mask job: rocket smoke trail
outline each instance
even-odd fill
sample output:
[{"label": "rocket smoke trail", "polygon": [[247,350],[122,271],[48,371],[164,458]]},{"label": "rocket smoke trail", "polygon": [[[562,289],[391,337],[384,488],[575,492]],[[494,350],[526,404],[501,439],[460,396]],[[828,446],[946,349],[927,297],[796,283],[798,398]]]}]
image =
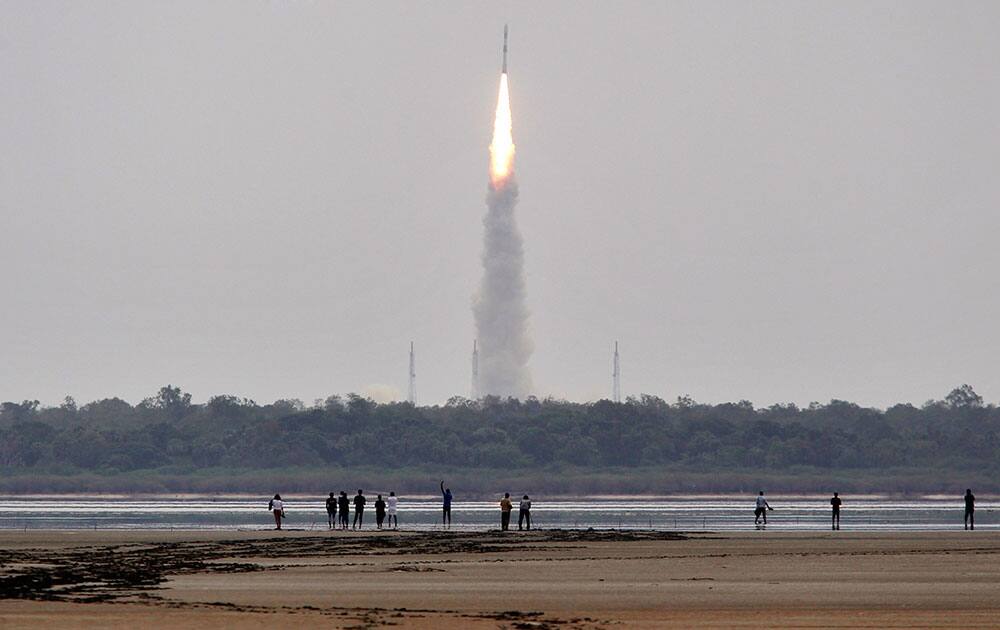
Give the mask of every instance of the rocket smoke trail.
[{"label": "rocket smoke trail", "polygon": [[531,393],[531,379],[527,364],[534,347],[528,333],[528,315],[524,269],[523,241],[515,219],[518,190],[513,171],[514,148],[506,62],[507,44],[507,30],[505,26],[502,70],[490,154],[490,180],[486,199],[488,208],[484,221],[483,277],[473,307],[480,353],[479,378],[479,394],[524,398]]}]

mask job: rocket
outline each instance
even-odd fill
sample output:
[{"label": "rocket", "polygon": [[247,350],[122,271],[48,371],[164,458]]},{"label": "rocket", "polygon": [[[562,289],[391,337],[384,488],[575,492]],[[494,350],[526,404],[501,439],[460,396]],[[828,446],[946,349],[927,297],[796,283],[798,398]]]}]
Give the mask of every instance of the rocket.
[{"label": "rocket", "polygon": [[505,74],[507,73],[507,63],[508,41],[508,27],[505,23],[503,39],[502,62],[502,73]]}]

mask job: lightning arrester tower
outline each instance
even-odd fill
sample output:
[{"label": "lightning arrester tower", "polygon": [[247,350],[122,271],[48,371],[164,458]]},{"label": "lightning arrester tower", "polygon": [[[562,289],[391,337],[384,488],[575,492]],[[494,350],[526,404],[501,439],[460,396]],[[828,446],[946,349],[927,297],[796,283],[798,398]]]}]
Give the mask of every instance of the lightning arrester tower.
[{"label": "lightning arrester tower", "polygon": [[474,400],[478,400],[480,396],[479,389],[479,358],[477,344],[477,340],[474,340],[474,344],[473,349],[471,363],[472,374],[471,379],[471,398]]},{"label": "lightning arrester tower", "polygon": [[617,403],[621,403],[620,364],[620,360],[618,348],[618,343],[616,340],[615,344],[613,358],[613,390],[612,394],[613,402]]},{"label": "lightning arrester tower", "polygon": [[416,404],[416,378],[415,363],[414,344],[411,340],[409,358],[409,378],[408,401],[411,404]]}]

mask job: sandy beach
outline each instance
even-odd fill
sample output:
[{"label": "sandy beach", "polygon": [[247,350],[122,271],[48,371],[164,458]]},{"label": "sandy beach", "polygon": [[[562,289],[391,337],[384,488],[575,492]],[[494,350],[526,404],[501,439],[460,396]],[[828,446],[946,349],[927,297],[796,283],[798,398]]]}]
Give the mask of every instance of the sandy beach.
[{"label": "sandy beach", "polygon": [[297,532],[3,531],[0,535],[0,622],[3,627],[261,627],[288,620],[331,627],[498,628],[722,627],[779,626],[814,627],[996,627],[1000,614],[1000,532],[850,533],[794,533],[755,531],[734,534],[555,531],[497,533]]}]

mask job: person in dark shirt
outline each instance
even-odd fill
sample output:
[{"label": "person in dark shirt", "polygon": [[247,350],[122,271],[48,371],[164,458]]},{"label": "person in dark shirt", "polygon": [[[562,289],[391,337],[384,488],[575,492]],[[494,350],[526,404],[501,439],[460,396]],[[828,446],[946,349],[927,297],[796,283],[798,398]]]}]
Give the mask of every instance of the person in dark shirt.
[{"label": "person in dark shirt", "polygon": [[336,521],[338,501],[335,492],[330,492],[329,496],[326,500],[326,509],[328,516],[329,529],[334,529]]},{"label": "person in dark shirt", "polygon": [[967,489],[964,498],[965,505],[964,520],[966,530],[974,530],[975,496],[972,494],[971,489]]},{"label": "person in dark shirt", "polygon": [[366,499],[363,495],[361,489],[359,489],[357,494],[354,498],[353,503],[354,501],[355,514],[353,524],[353,529],[360,529],[363,525],[363,517],[364,507],[366,503]]},{"label": "person in dark shirt", "polygon": [[338,501],[339,517],[340,527],[344,530],[348,529],[349,523],[349,500],[346,491],[341,491]]},{"label": "person in dark shirt", "polygon": [[381,494],[378,494],[374,505],[376,513],[376,519],[377,529],[382,529],[383,524],[386,514],[386,504]]},{"label": "person in dark shirt", "polygon": [[443,498],[443,503],[442,524],[450,527],[451,523],[451,506],[453,497],[450,488],[446,489],[442,479],[440,486]]},{"label": "person in dark shirt", "polygon": [[832,529],[836,530],[840,530],[840,508],[842,501],[836,491],[830,501],[832,508]]}]

